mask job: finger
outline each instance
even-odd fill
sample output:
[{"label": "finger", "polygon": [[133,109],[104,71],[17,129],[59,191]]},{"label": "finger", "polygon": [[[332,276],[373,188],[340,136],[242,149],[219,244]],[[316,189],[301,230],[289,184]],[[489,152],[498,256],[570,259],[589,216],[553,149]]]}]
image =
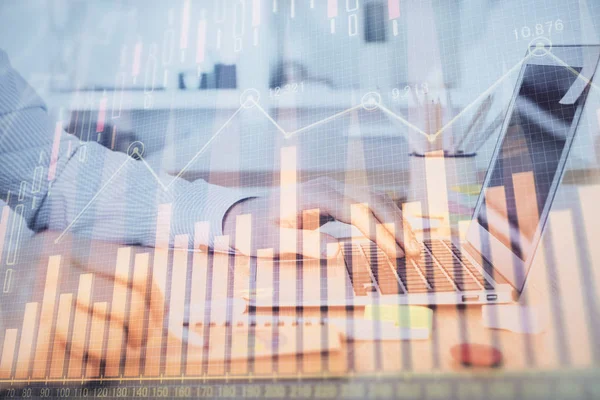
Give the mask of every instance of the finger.
[{"label": "finger", "polygon": [[[78,372],[78,381],[85,382],[89,380],[100,376],[100,368],[102,364],[102,360],[92,355],[87,354],[81,359],[85,360],[85,364],[83,376]],[[76,351],[82,351],[82,348],[75,347],[75,351],[71,345],[67,353],[67,343],[64,339],[64,337],[60,337],[54,344],[54,354],[60,354],[64,357]],[[59,370],[51,368],[50,375],[56,377],[64,375],[62,369]]]},{"label": "finger", "polygon": [[125,285],[129,284],[128,270],[127,274],[118,270],[104,262],[96,260],[94,261],[82,261],[76,258],[71,258],[70,261],[71,266],[79,270],[84,273],[94,273],[95,277],[104,279]]},{"label": "finger", "polygon": [[[142,346],[144,329],[147,320],[146,316],[148,309],[145,297],[145,294],[141,295],[135,292],[133,292],[131,298],[129,315],[127,321],[124,321],[124,326],[126,326],[128,331],[127,338],[128,347],[138,348]],[[111,317],[111,324],[112,322],[112,315]]]},{"label": "finger", "polygon": [[317,230],[302,229],[298,231],[297,253],[305,257],[317,259],[326,259],[336,257],[340,250],[340,249],[337,239],[327,234],[321,233]]},{"label": "finger", "polygon": [[[55,336],[58,344],[65,347],[69,344],[71,355],[85,355],[89,361],[94,360],[120,360],[123,354],[124,348],[120,342],[115,345],[111,345],[110,341],[114,339],[109,335],[105,335],[106,330],[102,329],[98,340],[90,340],[87,350],[85,341],[72,341],[69,332],[69,325],[65,326],[57,326]],[[128,355],[134,354],[141,349],[142,341],[142,335],[144,328],[144,323],[138,320],[138,334],[131,335],[131,328],[129,331],[125,348]],[[91,316],[80,309],[75,309],[75,318],[81,318],[81,314],[86,314],[89,319],[88,326],[93,327],[105,326],[108,322],[105,315],[97,314],[91,314]],[[118,329],[122,329],[125,334],[126,325],[111,320],[110,323]],[[148,325],[148,331],[159,329],[158,325],[151,322]]]},{"label": "finger", "polygon": [[355,226],[367,237],[376,244],[392,259],[404,256],[404,252],[394,236],[386,229],[377,229],[377,226],[383,225],[383,221],[380,221],[371,210],[368,204],[364,203],[351,204],[351,224]]},{"label": "finger", "polygon": [[128,325],[129,333],[129,339],[133,347],[138,347],[142,345],[143,331],[145,323],[148,319],[147,313],[150,308],[150,299],[148,296],[148,286],[154,284],[148,282],[148,267],[149,255],[147,253],[136,255],[131,287],[132,291],[130,300]]},{"label": "finger", "polygon": [[[380,211],[381,220],[376,216],[371,209],[368,202],[363,200],[373,200],[377,203],[377,199],[367,190],[360,192],[353,188],[344,187],[334,183],[328,183],[328,185],[337,196],[330,195],[329,199],[335,202],[335,206],[326,209],[332,217],[339,221],[351,224],[360,230],[362,234],[380,247],[389,257],[393,259],[404,256],[404,252],[402,247],[393,233],[386,229],[380,229],[378,235],[376,226],[385,223],[385,217]],[[346,212],[350,204],[350,215]],[[401,213],[399,220],[401,220]]]},{"label": "finger", "polygon": [[376,226],[381,225],[381,221],[379,221],[371,211],[367,203],[358,203],[350,204],[350,214],[347,213],[347,205],[351,200],[341,194],[337,204],[342,206],[332,207],[328,209],[329,215],[338,221],[353,225],[367,238],[378,245],[391,259],[404,256],[404,251],[396,241],[395,237],[386,229],[379,229],[378,233]]},{"label": "finger", "polygon": [[158,321],[159,311],[163,305],[162,299],[163,299],[162,293],[156,284],[150,289],[159,293],[152,297],[154,301],[150,302],[144,285],[143,291],[140,286],[134,286],[125,290],[130,290],[129,303],[129,307],[121,307],[93,310],[86,301],[76,301],[75,308],[77,313],[85,313],[89,315],[93,314],[94,318],[100,318],[109,321],[111,330],[118,329],[128,330],[128,341],[130,346],[135,347],[142,346],[143,334],[146,319],[150,319],[149,325],[156,324],[161,325]]},{"label": "finger", "polygon": [[[70,345],[70,352],[71,358],[75,355],[83,355],[85,351],[86,341],[84,340],[72,340],[69,330],[68,324],[66,325],[56,325],[55,337],[58,343],[64,346]],[[107,323],[105,316],[98,315],[94,315],[76,308],[73,319],[78,320],[87,320],[88,326],[98,326]],[[89,356],[98,359],[100,359],[102,355],[102,346],[90,345],[88,349]],[[83,329],[83,327],[74,327],[74,329]]]},{"label": "finger", "polygon": [[[375,217],[376,221],[384,225],[394,240],[403,250],[403,252],[399,252],[397,256],[402,256],[405,252],[410,256],[418,256],[420,253],[420,246],[409,224],[403,217],[402,211],[389,196],[368,191],[369,190],[358,191],[358,188],[351,187],[345,197],[355,199],[354,203],[366,203]],[[384,246],[388,236],[382,231],[378,237],[385,242],[383,244],[369,236],[370,239],[382,246]],[[389,229],[391,222],[396,226],[392,229]],[[376,231],[372,228],[371,232]]]},{"label": "finger", "polygon": [[[308,256],[308,251],[310,251],[314,254],[321,253],[321,258],[327,258],[327,259],[336,257],[340,251],[340,245],[338,240],[329,235],[323,234],[322,233],[318,235],[322,221],[322,214],[321,210],[317,208],[307,209],[302,211],[302,218],[301,225],[303,232],[303,255]],[[328,217],[331,217],[327,214],[324,214]]]},{"label": "finger", "polygon": [[[377,224],[376,227],[376,236],[377,238],[381,238],[388,233],[391,232],[392,236],[394,235],[395,226],[393,224],[389,223],[387,224]],[[394,250],[394,254],[392,254],[386,253],[391,260],[394,260],[403,256],[403,254],[398,254],[396,251],[397,247],[395,247]],[[378,243],[377,246],[381,248],[381,247]]]},{"label": "finger", "polygon": [[149,307],[150,313],[149,317],[150,319],[150,324],[157,324],[162,330],[162,319],[164,310],[165,302],[164,295],[157,283],[153,281],[151,284],[150,293],[151,291],[150,302],[144,303]]},{"label": "finger", "polygon": [[[98,309],[94,311],[97,315],[101,315],[108,319],[110,315],[111,321],[116,321],[122,324],[125,323],[127,311],[128,313],[127,307],[108,307],[105,309]],[[125,285],[119,283],[107,282],[103,279],[95,282],[96,287],[108,287],[113,290],[121,290],[126,293],[128,291],[132,293],[130,297],[135,298],[142,297],[143,300],[145,296],[138,291],[134,291]],[[75,300],[75,309],[84,313],[92,313],[92,304],[89,303],[88,299],[84,297],[82,298],[77,297]],[[110,302],[110,293],[100,294],[95,293],[94,302],[104,301]]]},{"label": "finger", "polygon": [[[115,298],[124,299],[130,299],[130,311],[128,305],[110,308],[105,312],[110,315],[112,320],[117,320],[123,322],[126,318],[128,312],[134,319],[139,313],[139,309],[146,309],[151,308],[148,297],[148,277],[147,254],[143,254],[136,256],[136,264],[131,279],[123,274],[119,275],[114,275],[94,274],[94,301],[106,301],[114,304]],[[87,303],[81,304],[76,303],[76,307],[83,307],[83,311],[87,310]],[[162,292],[158,291],[157,295],[162,299]],[[158,304],[158,297],[154,303]],[[133,306],[137,305],[137,309]],[[153,286],[157,284],[152,283]]]},{"label": "finger", "polygon": [[393,200],[387,196],[375,195],[371,204],[370,202],[371,209],[377,219],[383,223],[383,227],[394,237],[396,241],[403,249],[408,256],[415,257],[420,254],[421,248],[418,242],[410,224],[404,217],[403,213]]},{"label": "finger", "polygon": [[280,244],[277,253],[279,256],[300,255],[310,258],[319,259],[336,257],[340,250],[336,239],[331,236],[317,231],[287,228],[279,228]]}]

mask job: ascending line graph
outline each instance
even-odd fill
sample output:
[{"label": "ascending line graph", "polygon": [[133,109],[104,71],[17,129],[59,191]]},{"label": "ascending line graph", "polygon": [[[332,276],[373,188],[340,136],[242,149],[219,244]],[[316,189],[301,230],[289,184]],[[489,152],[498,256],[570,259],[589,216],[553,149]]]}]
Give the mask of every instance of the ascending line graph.
[{"label": "ascending line graph", "polygon": [[293,131],[287,131],[280,126],[256,100],[253,96],[249,96],[247,102],[258,109],[275,127],[279,131],[288,139],[298,134],[334,120],[346,114],[362,108],[368,111],[379,110],[393,119],[398,121],[407,127],[424,136],[428,141],[433,142],[444,132],[466,113],[475,106],[501,84],[511,75],[521,67],[532,55],[529,54],[517,63],[499,78],[489,87],[466,106],[449,121],[435,132],[431,133],[426,132],[409,121],[402,115],[391,110],[382,104],[380,95],[376,92],[369,92],[364,95],[361,100],[361,104],[357,105],[314,123]]},{"label": "ascending line graph", "polygon": [[501,76],[490,86],[467,105],[456,115],[444,125],[434,132],[430,133],[424,131],[410,122],[403,116],[394,112],[382,104],[380,95],[376,92],[368,92],[361,99],[361,103],[303,127],[293,131],[287,131],[279,124],[271,116],[258,102],[260,95],[256,89],[249,89],[243,92],[240,98],[240,106],[215,132],[169,183],[165,184],[147,161],[143,158],[143,144],[136,142],[132,144],[128,150],[129,156],[125,161],[109,178],[56,239],[54,243],[59,243],[60,241],[81,217],[91,206],[103,191],[107,189],[113,181],[130,162],[134,161],[134,157],[140,160],[154,178],[163,191],[168,192],[170,188],[210,146],[239,114],[246,109],[256,108],[286,139],[288,139],[362,108],[368,111],[380,110],[380,111],[433,142],[467,112],[487,96],[507,78],[516,71],[531,57],[549,54],[558,63],[566,68],[593,88],[600,91],[600,88],[558,57],[552,54],[550,50],[544,47],[542,54],[532,51]]}]

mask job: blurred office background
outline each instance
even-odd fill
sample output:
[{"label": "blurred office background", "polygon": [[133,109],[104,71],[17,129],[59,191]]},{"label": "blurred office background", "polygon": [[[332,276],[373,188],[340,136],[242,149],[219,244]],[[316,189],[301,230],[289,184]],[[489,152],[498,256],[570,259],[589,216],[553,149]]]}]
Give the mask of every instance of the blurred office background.
[{"label": "blurred office background", "polygon": [[[476,155],[462,159],[453,173],[452,184],[465,184],[482,179],[499,130],[493,123],[504,114],[519,72],[508,73],[526,54],[528,46],[540,40],[554,44],[599,44],[600,3],[589,0],[475,0],[397,0],[261,0],[168,1],[152,0],[57,0],[51,1],[23,0],[0,2],[0,47],[8,53],[15,68],[36,88],[49,105],[51,114],[84,141],[96,141],[116,151],[125,151],[132,141],[143,141],[146,157],[154,168],[176,174],[193,158],[195,162],[183,176],[189,179],[202,178],[221,184],[265,189],[277,183],[280,146],[297,145],[299,178],[303,180],[325,175],[391,192],[397,198],[410,197],[417,184],[410,170],[416,165],[409,154],[439,149]],[[240,106],[240,98],[247,89],[256,89],[262,109],[286,131],[294,131],[360,104],[365,93],[378,92],[381,103],[423,130],[434,131],[460,114],[460,118],[432,144],[383,111],[359,109],[287,139],[256,106],[240,112],[201,154],[197,154]],[[572,171],[595,169],[598,165],[598,122],[599,94],[592,90],[570,165]],[[463,144],[462,137],[479,111],[485,113],[476,131]],[[96,120],[102,107],[108,108],[104,129],[97,133]]]}]

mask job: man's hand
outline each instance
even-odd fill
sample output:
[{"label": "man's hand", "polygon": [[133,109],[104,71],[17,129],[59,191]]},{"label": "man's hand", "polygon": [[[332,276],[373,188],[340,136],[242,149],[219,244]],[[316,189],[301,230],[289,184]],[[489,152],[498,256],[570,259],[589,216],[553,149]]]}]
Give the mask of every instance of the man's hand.
[{"label": "man's hand", "polygon": [[[153,274],[148,264],[147,274],[131,274],[136,253],[148,253],[151,249],[141,248],[131,248],[130,258],[126,256],[128,267],[119,273],[115,267],[118,253],[125,246],[86,239],[79,240],[69,235],[65,236],[58,246],[54,242],[58,233],[46,232],[35,236],[27,245],[28,250],[21,263],[25,274],[30,275],[33,285],[25,301],[37,301],[41,306],[49,267],[50,256],[61,256],[58,270],[55,307],[58,308],[60,293],[72,293],[71,321],[87,321],[90,339],[86,339],[85,326],[74,326],[71,330],[69,321],[56,324],[54,337],[50,337],[50,331],[38,335],[38,342],[48,335],[48,341],[55,344],[52,354],[48,354],[46,360],[38,360],[41,353],[37,354],[33,350],[31,364],[36,375],[38,369],[46,377],[46,369],[50,365],[50,376],[73,376],[91,378],[98,376],[100,365],[105,364],[107,369],[112,362],[118,371],[122,355],[141,358],[145,334],[163,328],[162,311],[165,306],[163,293],[153,280],[148,278]],[[42,309],[40,316],[40,326],[50,327],[57,317],[52,308]],[[101,339],[97,344],[92,343],[93,327],[109,327],[107,342],[102,343],[103,334],[95,335]],[[22,311],[15,310],[11,318],[14,324],[23,317]],[[80,281],[91,282],[91,291],[81,289]],[[120,293],[121,302],[113,305],[113,297],[116,291]],[[51,359],[63,357],[63,363],[57,364]],[[10,371],[0,371],[6,376],[10,376]],[[64,371],[55,365],[68,366]]]},{"label": "man's hand", "polygon": [[[268,196],[246,200],[232,207],[227,214],[224,223],[224,234],[235,237],[237,215],[247,214],[251,216],[251,238],[250,255],[255,255],[258,249],[273,248],[276,254],[282,255],[293,253],[313,258],[333,257],[339,250],[339,246],[332,245],[338,241],[327,235],[313,230],[320,225],[318,218],[333,219],[356,226],[364,235],[379,246],[390,258],[394,259],[405,255],[416,256],[420,253],[420,246],[397,205],[387,195],[370,191],[363,187],[348,187],[334,180],[326,178],[320,178],[292,187],[288,187],[271,192]],[[236,245],[236,250],[245,253],[249,250]],[[320,246],[307,246],[305,242],[320,243]],[[284,239],[294,243],[281,243]]]}]

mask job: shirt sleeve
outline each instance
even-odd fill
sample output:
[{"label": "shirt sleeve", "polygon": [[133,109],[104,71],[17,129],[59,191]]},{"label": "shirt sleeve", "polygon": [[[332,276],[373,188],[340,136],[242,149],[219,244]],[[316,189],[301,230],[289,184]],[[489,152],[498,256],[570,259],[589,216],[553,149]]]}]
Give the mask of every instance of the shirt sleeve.
[{"label": "shirt sleeve", "polygon": [[169,234],[171,244],[176,235],[187,234],[192,241],[196,222],[209,222],[209,231],[197,230],[197,234],[204,232],[203,236],[195,238],[196,242],[212,246],[215,236],[222,234],[223,217],[233,204],[253,196],[240,190],[213,185],[201,180],[190,182],[164,174],[156,175],[143,161],[134,159],[126,154],[112,151],[94,142],[81,142],[78,138],[63,131],[61,125],[53,122],[48,115],[45,104],[35,92],[11,66],[5,53],[0,50],[0,195],[14,209],[18,208],[30,229],[37,231],[47,229],[72,232],[92,238],[132,244],[155,245],[156,231],[167,227],[156,227],[158,211],[161,204],[168,204],[169,217],[160,221],[170,221]]}]

